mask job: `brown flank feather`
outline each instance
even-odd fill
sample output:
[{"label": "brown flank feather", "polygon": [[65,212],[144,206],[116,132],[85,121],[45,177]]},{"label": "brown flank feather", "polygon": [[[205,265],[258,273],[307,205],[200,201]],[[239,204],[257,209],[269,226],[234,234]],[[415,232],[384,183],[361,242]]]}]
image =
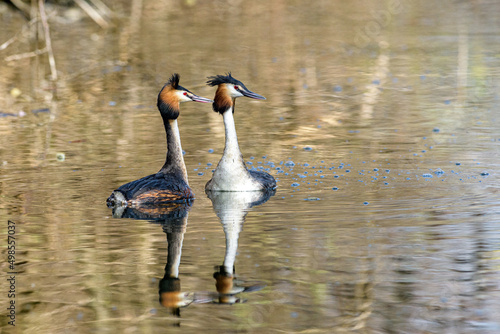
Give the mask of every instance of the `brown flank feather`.
[{"label": "brown flank feather", "polygon": [[133,199],[129,201],[130,206],[131,205],[143,203],[156,204],[175,201],[180,201],[194,198],[193,193],[188,189],[183,192],[174,191],[170,190],[152,190],[141,194],[137,196]]},{"label": "brown flank feather", "polygon": [[175,203],[167,202],[169,203],[150,204],[146,204],[140,203],[132,204],[133,201],[129,201],[129,205],[142,215],[146,215],[150,219],[158,219],[162,216],[168,215],[170,214],[174,214],[180,210],[186,210],[185,208],[187,204],[185,203],[181,203],[173,202]]}]

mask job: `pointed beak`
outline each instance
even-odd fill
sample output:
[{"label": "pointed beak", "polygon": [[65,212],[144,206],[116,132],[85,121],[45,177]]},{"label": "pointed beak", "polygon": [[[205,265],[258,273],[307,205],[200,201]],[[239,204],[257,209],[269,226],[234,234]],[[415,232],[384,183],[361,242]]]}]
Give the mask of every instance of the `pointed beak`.
[{"label": "pointed beak", "polygon": [[241,89],[240,92],[245,96],[250,98],[262,100],[266,100],[266,98],[260,95],[250,91]]},{"label": "pointed beak", "polygon": [[190,97],[192,101],[197,102],[205,103],[209,103],[213,102],[213,100],[202,97],[193,94],[188,97]]}]

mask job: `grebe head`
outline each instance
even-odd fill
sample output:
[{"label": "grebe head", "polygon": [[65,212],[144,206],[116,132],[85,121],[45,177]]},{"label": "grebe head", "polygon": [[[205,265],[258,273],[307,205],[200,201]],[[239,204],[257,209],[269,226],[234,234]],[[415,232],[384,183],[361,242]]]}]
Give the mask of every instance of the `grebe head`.
[{"label": "grebe head", "polygon": [[213,107],[214,111],[222,114],[231,107],[232,107],[236,98],[244,96],[255,99],[265,100],[266,98],[249,90],[242,82],[232,77],[231,72],[226,75],[220,75],[208,77],[207,85],[212,86],[218,86],[214,100]]},{"label": "grebe head", "polygon": [[163,115],[170,119],[176,119],[179,115],[179,107],[180,103],[185,102],[192,102],[190,101],[206,103],[213,102],[211,99],[209,99],[195,95],[187,89],[179,85],[180,76],[176,73],[174,73],[167,83],[162,88],[158,95],[158,99],[157,104],[158,108]]}]

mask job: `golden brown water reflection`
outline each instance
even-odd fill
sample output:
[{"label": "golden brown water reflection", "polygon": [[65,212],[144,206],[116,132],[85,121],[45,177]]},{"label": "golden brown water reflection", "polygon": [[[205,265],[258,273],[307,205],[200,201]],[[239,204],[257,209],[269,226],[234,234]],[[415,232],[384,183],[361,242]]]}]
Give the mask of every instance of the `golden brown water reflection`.
[{"label": "golden brown water reflection", "polygon": [[[82,14],[82,19],[70,23],[74,8],[57,7],[50,21],[59,79],[53,91],[46,56],[6,62],[5,58],[36,48],[26,32],[0,53],[0,215],[2,240],[7,240],[8,220],[17,223],[16,327],[11,329],[3,297],[0,327],[7,332],[38,333],[254,332],[379,333],[500,333],[499,243],[500,239],[498,200],[500,126],[498,93],[500,60],[498,3],[485,1],[468,2],[447,0],[443,2],[399,0],[373,3],[358,1],[192,1],[114,1],[111,9],[119,15],[114,27],[104,30]],[[278,181],[279,189],[267,202],[252,206],[255,199],[208,199],[203,189],[223,150],[224,131],[221,117],[204,104],[183,104],[179,124],[191,186],[198,196],[187,212],[175,207],[164,212],[128,213],[135,218],[117,219],[104,203],[111,191],[124,183],[157,171],[164,162],[166,145],[163,126],[155,106],[158,90],[173,72],[181,73],[181,85],[202,96],[212,97],[214,89],[204,84],[207,76],[229,72],[256,92],[267,97],[267,101],[238,100],[235,115],[240,145],[249,167],[267,169]],[[15,35],[26,22],[19,13],[0,2],[0,44]],[[183,303],[178,315],[170,299],[180,289]],[[1,296],[7,296],[8,282],[1,279]],[[5,242],[1,253],[7,258]]]}]

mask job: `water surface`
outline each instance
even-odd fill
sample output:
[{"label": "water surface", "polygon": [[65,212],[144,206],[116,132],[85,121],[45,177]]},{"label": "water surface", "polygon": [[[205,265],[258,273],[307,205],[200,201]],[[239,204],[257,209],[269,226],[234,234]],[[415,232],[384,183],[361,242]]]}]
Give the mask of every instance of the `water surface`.
[{"label": "water surface", "polygon": [[[60,8],[50,24],[59,77],[54,90],[46,57],[0,62],[0,216],[2,233],[6,237],[8,219],[16,223],[17,251],[17,333],[40,333],[252,332],[377,333],[495,333],[500,331],[499,247],[500,239],[498,199],[500,130],[498,86],[500,82],[497,3],[445,1],[437,9],[434,2],[395,1],[376,4],[337,1],[291,2],[168,1],[161,4],[147,1],[114,4],[112,9],[119,14],[115,28],[104,30],[85,16],[73,23],[63,19],[70,8]],[[205,104],[183,104],[179,123],[190,184],[197,197],[190,207],[164,207],[155,211],[114,213],[104,205],[108,195],[120,185],[157,171],[165,161],[165,133],[156,106],[157,92],[174,71],[181,74],[181,85],[202,96],[212,97],[215,89],[204,85],[207,76],[229,72],[268,100],[237,99],[235,115],[240,147],[249,168],[265,169],[278,180],[278,190],[269,199],[249,196],[208,197],[203,190],[223,151],[224,131],[221,117]],[[2,6],[1,43],[16,35],[26,21],[13,10]],[[30,51],[34,44],[25,37],[0,52],[2,58]],[[183,308],[171,308],[169,291],[182,291]],[[14,332],[2,315],[1,330]],[[0,285],[3,295],[9,289],[5,279]],[[221,286],[231,287],[220,295]]]}]

